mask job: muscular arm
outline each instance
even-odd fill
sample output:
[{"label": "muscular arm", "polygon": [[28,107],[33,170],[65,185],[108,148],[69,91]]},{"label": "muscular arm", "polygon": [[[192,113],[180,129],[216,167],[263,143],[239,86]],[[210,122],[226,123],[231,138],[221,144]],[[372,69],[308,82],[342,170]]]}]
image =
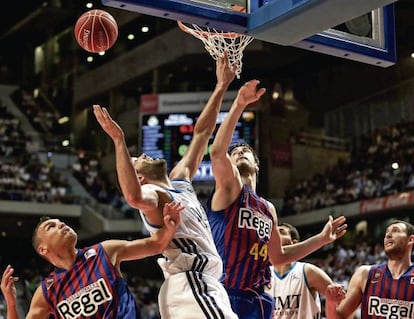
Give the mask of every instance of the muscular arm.
[{"label": "muscular arm", "polygon": [[221,107],[223,98],[230,84],[233,80],[235,75],[235,68],[230,68],[229,66],[227,54],[222,57],[217,59],[216,68],[217,84],[212,94],[200,115],[195,125],[191,142],[184,156],[173,169],[170,174],[170,178],[182,178],[192,180],[202,160],[208,145],[209,140],[216,127],[217,118]]},{"label": "muscular arm", "polygon": [[345,319],[350,317],[356,310],[361,303],[370,267],[365,265],[358,268],[355,272],[351,278],[345,298],[337,306],[337,303],[327,298],[326,307],[326,313],[327,319]]},{"label": "muscular arm", "polygon": [[294,244],[281,247],[280,235],[277,226],[277,219],[275,216],[275,225],[273,228],[269,244],[269,255],[271,263],[274,265],[289,263],[300,259],[306,256],[327,244],[343,236],[346,232],[347,225],[345,224],[346,218],[342,216],[334,219],[331,216],[320,233],[300,242]]},{"label": "muscular arm", "polygon": [[94,105],[93,108],[94,113],[97,120],[106,133],[110,136],[114,144],[116,160],[116,166],[118,179],[123,195],[128,203],[133,207],[146,211],[152,210],[158,208],[158,197],[157,192],[150,187],[144,189],[141,185],[134,167],[126,144],[123,130],[119,126],[110,116],[106,108],[102,108],[98,105]]},{"label": "muscular arm", "polygon": [[180,214],[184,207],[178,202],[165,203],[163,210],[164,218],[164,226],[149,237],[130,241],[120,240],[109,240],[102,242],[102,246],[114,265],[115,265],[119,268],[121,262],[123,261],[139,259],[158,254],[165,250],[170,242],[173,238],[176,230],[180,222]]},{"label": "muscular arm", "polygon": [[312,264],[307,263],[305,266],[305,272],[308,284],[312,292],[313,293],[317,292],[322,295],[326,296],[326,291],[329,285],[333,285],[334,283],[327,273],[320,268]]},{"label": "muscular arm", "polygon": [[226,153],[230,145],[234,131],[238,121],[246,107],[250,104],[258,100],[265,92],[264,88],[257,90],[258,80],[253,80],[248,82],[239,89],[237,96],[233,103],[229,113],[223,121],[218,130],[212,145],[211,154],[212,167],[215,178],[215,192],[212,201],[212,206],[213,210],[220,210],[229,205],[238,195],[242,187],[242,181],[238,169],[231,163],[230,156]]},{"label": "muscular arm", "polygon": [[49,304],[46,301],[43,295],[43,292],[41,286],[39,286],[33,295],[30,306],[29,310],[26,316],[26,319],[49,319],[50,313],[51,313]]}]

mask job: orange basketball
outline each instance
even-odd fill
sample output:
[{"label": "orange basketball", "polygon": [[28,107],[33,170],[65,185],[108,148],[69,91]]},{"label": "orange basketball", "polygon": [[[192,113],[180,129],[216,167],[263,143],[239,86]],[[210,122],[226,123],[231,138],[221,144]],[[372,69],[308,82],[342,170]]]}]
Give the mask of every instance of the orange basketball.
[{"label": "orange basketball", "polygon": [[77,20],[74,30],[75,37],[79,45],[85,50],[89,52],[96,53],[105,51],[111,48],[117,40],[118,34],[118,26],[113,16],[104,10],[95,9],[83,13]]}]

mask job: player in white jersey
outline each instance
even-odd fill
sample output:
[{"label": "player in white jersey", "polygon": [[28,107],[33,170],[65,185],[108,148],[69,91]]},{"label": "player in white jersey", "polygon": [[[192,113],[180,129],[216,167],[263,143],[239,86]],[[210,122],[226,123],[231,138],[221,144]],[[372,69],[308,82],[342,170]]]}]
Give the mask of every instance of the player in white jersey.
[{"label": "player in white jersey", "polygon": [[195,193],[191,182],[202,160],[210,138],[216,126],[217,118],[224,95],[235,76],[235,66],[229,67],[227,54],[217,60],[216,68],[217,84],[210,98],[194,126],[193,137],[185,154],[168,175],[166,161],[162,159],[154,159],[142,153],[133,163],[126,144],[123,130],[112,119],[107,110],[94,104],[94,113],[99,123],[114,142],[118,180],[125,198],[129,205],[140,211],[147,229],[154,232],[163,225],[162,210],[164,205],[172,201],[180,202],[185,208],[180,215],[181,223],[173,239],[163,253],[164,258],[159,262],[166,277],[158,296],[161,318],[166,319],[203,319],[237,319],[231,308],[228,296],[220,281],[223,270],[222,262],[215,247],[205,212]]},{"label": "player in white jersey", "polygon": [[[345,292],[341,286],[334,283],[330,277],[321,269],[313,264],[298,261],[290,264],[279,265],[275,267],[271,266],[272,276],[271,285],[266,291],[274,297],[275,303],[273,314],[273,319],[320,319],[322,314],[320,295],[325,295],[329,292],[332,297],[336,296],[338,301],[342,299],[345,294]],[[300,238],[297,229],[291,225],[283,222],[279,227],[279,229],[282,245],[290,245],[299,242]]]}]

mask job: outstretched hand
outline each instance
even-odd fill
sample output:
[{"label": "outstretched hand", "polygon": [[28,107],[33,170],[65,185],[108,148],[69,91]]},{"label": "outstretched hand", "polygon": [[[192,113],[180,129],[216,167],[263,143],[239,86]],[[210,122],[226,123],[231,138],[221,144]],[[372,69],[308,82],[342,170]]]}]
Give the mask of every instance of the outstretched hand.
[{"label": "outstretched hand", "polygon": [[221,85],[228,86],[234,80],[237,67],[237,65],[232,65],[231,67],[229,60],[227,51],[225,51],[222,57],[218,57],[216,63],[216,69],[217,85]]},{"label": "outstretched hand", "polygon": [[16,277],[13,276],[14,270],[11,265],[8,265],[3,273],[2,279],[1,282],[1,290],[6,302],[9,307],[15,305],[16,303],[16,289],[15,284],[19,279],[20,278]]},{"label": "outstretched hand", "polygon": [[332,218],[334,217],[330,216],[328,221],[325,225],[321,233],[327,243],[330,243],[341,237],[345,235],[347,227],[347,224],[345,224],[346,220],[347,219],[343,216],[338,217],[334,219]]},{"label": "outstretched hand", "polygon": [[99,123],[103,129],[114,141],[116,140],[123,139],[124,137],[124,133],[120,126],[113,120],[109,114],[109,113],[105,107],[101,107],[100,105],[93,105],[93,111],[96,118]]},{"label": "outstretched hand", "polygon": [[164,224],[166,228],[175,230],[178,226],[180,222],[180,216],[181,212],[184,208],[184,206],[179,202],[171,201],[173,202],[166,203],[163,208],[163,216]]},{"label": "outstretched hand", "polygon": [[260,81],[258,80],[252,80],[247,82],[239,89],[237,97],[237,101],[238,105],[244,107],[259,100],[262,95],[266,92],[266,89],[264,88],[257,89],[257,87],[260,83]]},{"label": "outstretched hand", "polygon": [[337,283],[333,283],[333,284],[328,285],[326,290],[325,295],[327,302],[329,302],[334,304],[338,304],[345,298],[346,294],[346,293],[343,286]]}]

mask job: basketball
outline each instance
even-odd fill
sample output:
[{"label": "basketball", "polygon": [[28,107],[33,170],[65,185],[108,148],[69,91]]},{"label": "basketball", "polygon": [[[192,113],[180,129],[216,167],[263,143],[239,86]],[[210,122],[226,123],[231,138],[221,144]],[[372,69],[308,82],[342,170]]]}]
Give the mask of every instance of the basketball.
[{"label": "basketball", "polygon": [[83,13],[78,19],[74,28],[74,32],[76,40],[81,47],[88,52],[97,53],[105,51],[111,48],[117,40],[118,34],[118,26],[113,16],[104,10],[95,9]]}]

